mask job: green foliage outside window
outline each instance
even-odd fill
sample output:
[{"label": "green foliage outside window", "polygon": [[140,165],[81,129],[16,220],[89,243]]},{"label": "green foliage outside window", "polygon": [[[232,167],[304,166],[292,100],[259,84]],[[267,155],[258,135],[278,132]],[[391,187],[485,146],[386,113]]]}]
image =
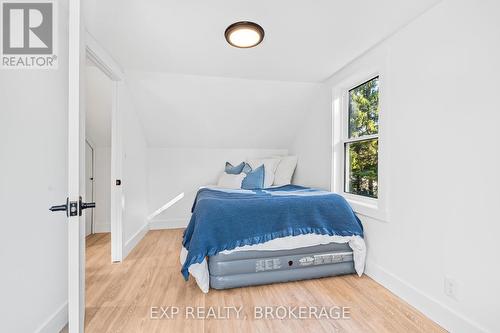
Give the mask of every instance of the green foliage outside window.
[{"label": "green foliage outside window", "polygon": [[[378,138],[370,138],[370,139],[354,142],[346,143],[346,160],[348,173],[346,176],[346,191],[354,194],[377,198],[378,194]],[[379,101],[379,79],[377,77],[349,91],[349,118],[348,129],[349,139],[354,138],[361,138],[367,135],[378,135]]]}]

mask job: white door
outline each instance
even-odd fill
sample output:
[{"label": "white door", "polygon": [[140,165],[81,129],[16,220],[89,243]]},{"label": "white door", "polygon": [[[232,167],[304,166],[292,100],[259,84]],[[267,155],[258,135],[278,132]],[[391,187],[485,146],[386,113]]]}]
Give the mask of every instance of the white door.
[{"label": "white door", "polygon": [[[80,201],[85,189],[85,109],[83,104],[84,98],[81,90],[84,85],[80,83],[84,78],[85,45],[82,37],[81,12],[81,5],[80,0],[69,0],[69,69],[68,92],[68,196],[70,201]],[[79,207],[77,215],[68,217],[68,309],[69,333],[78,333],[84,331],[85,302],[84,297],[85,286],[84,282],[85,274],[85,219]]]},{"label": "white door", "polygon": [[81,197],[85,198],[85,110],[83,101],[80,80],[84,73],[85,50],[82,35],[80,0],[69,0],[69,18],[68,33],[69,37],[68,68],[68,125],[67,129],[68,137],[67,165],[68,183],[68,199],[65,207],[61,205],[51,210],[60,210],[67,209],[68,234],[68,321],[70,333],[78,333],[84,331],[85,302],[84,298],[85,258],[85,208],[91,208],[92,204],[84,203]]},{"label": "white door", "polygon": [[[94,202],[94,150],[87,140],[86,142],[85,151],[85,191],[86,195],[85,197],[87,202]],[[93,227],[94,211],[93,210],[85,212],[85,237],[93,233]]]}]

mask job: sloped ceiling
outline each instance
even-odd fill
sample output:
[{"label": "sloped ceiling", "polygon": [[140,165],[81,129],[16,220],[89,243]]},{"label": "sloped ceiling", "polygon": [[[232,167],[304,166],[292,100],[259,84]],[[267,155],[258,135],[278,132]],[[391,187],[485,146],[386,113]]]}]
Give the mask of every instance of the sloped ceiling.
[{"label": "sloped ceiling", "polygon": [[149,146],[172,147],[239,148],[287,148],[292,141],[299,125],[312,101],[321,90],[322,85],[313,83],[287,82],[279,81],[236,79],[216,77],[155,73],[128,72],[128,85],[141,118]]},{"label": "sloped ceiling", "polygon": [[[307,112],[311,97],[318,93],[318,84],[381,40],[397,30],[439,1],[435,0],[318,0],[311,1],[287,0],[210,0],[175,1],[171,0],[87,0],[83,2],[85,27],[128,73],[128,83],[150,146],[184,146],[276,148],[289,145]],[[264,43],[253,49],[236,49],[227,44],[223,35],[227,26],[238,20],[252,20],[262,25],[266,32]]]}]

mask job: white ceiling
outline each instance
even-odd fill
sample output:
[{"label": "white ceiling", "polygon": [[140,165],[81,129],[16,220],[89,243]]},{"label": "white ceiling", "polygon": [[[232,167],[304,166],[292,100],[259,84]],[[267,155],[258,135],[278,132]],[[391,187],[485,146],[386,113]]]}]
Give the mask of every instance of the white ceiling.
[{"label": "white ceiling", "polygon": [[299,126],[310,106],[322,91],[321,84],[277,81],[269,81],[172,74],[136,72],[127,72],[129,89],[135,104],[138,108],[147,141],[149,146],[162,147],[244,148],[287,148],[292,141]]},{"label": "white ceiling", "polygon": [[[439,0],[255,0],[249,1],[237,0],[146,0],[87,0],[82,3],[86,28],[125,70],[132,100],[143,127],[149,146],[154,147],[259,148],[289,148],[306,114],[320,103],[324,108],[329,103],[319,83],[372,46],[399,29]],[[229,46],[223,36],[227,26],[239,20],[252,20],[262,25],[266,33],[263,43],[253,49],[239,49]],[[94,134],[107,142],[102,133]]]},{"label": "white ceiling", "polygon": [[[254,0],[250,1],[220,0],[176,0],[109,0],[105,1],[87,0],[83,2],[87,29],[117,60],[125,69],[202,75],[275,80],[320,82],[354,58],[420,14],[439,0],[317,0],[310,1],[298,0]],[[224,39],[223,34],[226,27],[238,20],[249,20],[257,22],[265,29],[266,35],[262,44],[252,49],[237,49],[229,46]]]},{"label": "white ceiling", "polygon": [[96,147],[111,147],[111,133],[112,81],[99,69],[89,62],[87,62],[86,71],[85,99],[86,111],[86,135]]}]

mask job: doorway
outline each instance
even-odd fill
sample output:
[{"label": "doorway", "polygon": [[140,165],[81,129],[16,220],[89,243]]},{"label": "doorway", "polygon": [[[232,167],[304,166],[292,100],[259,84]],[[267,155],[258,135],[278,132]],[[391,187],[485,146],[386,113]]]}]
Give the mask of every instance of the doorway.
[{"label": "doorway", "polygon": [[87,201],[91,200],[97,204],[92,213],[86,215],[85,223],[86,237],[92,237],[96,234],[106,233],[110,235],[112,220],[111,212],[112,200],[112,189],[113,185],[111,181],[112,123],[113,89],[113,82],[91,59],[87,59],[85,69],[85,110],[86,164],[86,195]]},{"label": "doorway", "polygon": [[[86,216],[88,211],[83,214],[82,210],[96,206],[88,204],[87,195],[93,196],[97,194],[95,181],[98,169],[95,165],[96,161],[97,149],[94,143],[93,148],[93,170],[91,174],[94,182],[88,194],[86,192],[85,158],[86,152],[86,115],[87,111],[85,95],[86,77],[86,64],[91,63],[111,80],[111,91],[110,124],[111,147],[109,147],[110,171],[108,181],[103,181],[111,194],[109,195],[111,254],[108,260],[114,262],[122,260],[123,245],[122,234],[122,191],[121,186],[122,166],[122,139],[121,139],[118,103],[118,90],[124,76],[121,69],[92,36],[82,29],[81,22],[80,2],[76,1],[69,7],[69,51],[68,70],[69,74],[68,95],[68,156],[67,160],[68,180],[68,198],[65,205],[53,206],[52,209],[63,207],[67,215],[68,225],[68,323],[69,332],[83,332],[85,317],[85,264]],[[90,232],[97,232],[96,213],[90,221]]]},{"label": "doorway", "polygon": [[[87,95],[93,94],[96,107],[86,106],[86,113],[93,111],[94,115],[85,115],[89,119],[93,119],[94,124],[86,127],[86,132],[90,134],[93,129],[98,129],[95,133],[89,135],[96,137],[99,143],[94,141],[94,188],[95,200],[105,202],[100,210],[98,205],[94,215],[94,233],[110,232],[111,246],[111,262],[121,262],[123,255],[122,222],[123,200],[123,193],[121,184],[123,155],[122,150],[121,115],[118,104],[120,86],[122,85],[124,76],[123,71],[90,34],[85,33],[85,52],[84,56],[86,67],[82,72],[85,79],[81,82]],[[103,199],[99,200],[99,195],[104,195]],[[89,84],[89,78],[94,81]]]},{"label": "doorway", "polygon": [[81,83],[83,87],[85,104],[85,135],[87,140],[93,148],[93,193],[96,204],[92,225],[92,234],[105,233],[110,233],[111,245],[111,262],[121,262],[123,250],[122,225],[123,196],[121,183],[122,173],[122,160],[121,115],[118,108],[119,88],[123,81],[123,71],[97,42],[93,38],[90,34],[85,33],[85,49]]}]

